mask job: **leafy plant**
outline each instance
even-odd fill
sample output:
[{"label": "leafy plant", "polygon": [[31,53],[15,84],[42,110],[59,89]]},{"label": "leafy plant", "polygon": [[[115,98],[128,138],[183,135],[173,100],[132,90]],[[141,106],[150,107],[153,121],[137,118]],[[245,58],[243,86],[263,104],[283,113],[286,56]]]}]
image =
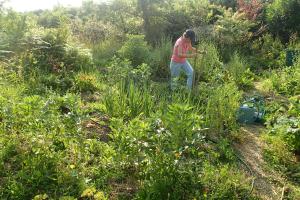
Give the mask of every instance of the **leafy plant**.
[{"label": "leafy plant", "polygon": [[142,64],[143,63],[147,63],[150,53],[150,48],[147,44],[144,39],[144,36],[140,35],[129,35],[127,40],[118,52],[122,57],[128,59],[132,62],[133,66],[137,66]]},{"label": "leafy plant", "polygon": [[285,56],[284,47],[283,45],[278,38],[273,38],[270,34],[266,34],[261,37],[253,42],[251,45],[251,47],[253,54],[251,57],[252,63],[256,66],[266,68],[278,68],[282,66],[285,66]]},{"label": "leafy plant", "polygon": [[222,63],[220,60],[219,53],[217,48],[213,43],[207,42],[201,42],[198,48],[201,50],[205,50],[207,52],[203,55],[199,56],[193,60],[191,60],[191,64],[194,65],[196,82],[200,80],[209,80],[215,75],[217,74],[213,73],[222,67]]},{"label": "leafy plant", "polygon": [[152,75],[152,79],[157,80],[158,80],[161,78],[168,78],[169,76],[169,68],[170,60],[172,52],[172,43],[170,38],[166,38],[164,37],[158,42],[153,50],[152,52],[151,50],[151,55],[150,59],[151,59],[150,63]]},{"label": "leafy plant", "polygon": [[227,131],[231,130],[236,127],[236,112],[239,106],[239,103],[241,98],[241,94],[238,89],[234,83],[229,83],[215,89],[209,97],[206,110],[206,124],[213,130],[219,133],[223,133]]},{"label": "leafy plant", "polygon": [[173,104],[168,106],[168,110],[166,114],[163,119],[163,121],[166,127],[170,132],[172,135],[174,143],[175,146],[180,147],[184,146],[185,142],[189,141],[193,138],[194,130],[200,129],[202,124],[201,123],[201,117],[193,113],[193,107],[183,104]]},{"label": "leafy plant", "polygon": [[298,0],[291,0],[287,1],[281,0],[274,0],[272,3],[267,6],[267,9],[266,18],[272,32],[274,34],[278,36],[282,39],[283,42],[287,43],[292,33],[299,32],[300,28],[299,24],[297,23],[300,19],[298,14],[297,16],[297,10],[299,10],[300,6],[300,4]]},{"label": "leafy plant", "polygon": [[227,69],[235,82],[239,87],[245,89],[253,87],[253,79],[254,75],[250,70],[249,66],[247,66],[247,63],[236,53],[235,53],[232,58],[230,62],[227,65]]},{"label": "leafy plant", "polygon": [[75,76],[75,83],[74,88],[75,86],[75,91],[83,92],[83,93],[87,92],[91,92],[92,93],[98,90],[99,88],[97,81],[97,77],[94,75],[92,74],[80,73]]}]

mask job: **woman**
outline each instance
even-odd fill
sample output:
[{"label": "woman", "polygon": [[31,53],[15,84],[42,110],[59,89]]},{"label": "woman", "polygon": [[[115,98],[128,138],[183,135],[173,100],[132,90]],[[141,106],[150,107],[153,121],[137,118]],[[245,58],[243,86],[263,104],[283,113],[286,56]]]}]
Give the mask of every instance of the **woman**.
[{"label": "woman", "polygon": [[196,48],[192,47],[192,43],[195,43],[195,33],[193,30],[189,29],[184,32],[184,33],[176,42],[174,46],[173,52],[170,65],[171,75],[171,89],[175,89],[176,84],[176,80],[179,76],[181,71],[184,71],[187,76],[187,86],[190,91],[192,89],[193,81],[194,70],[190,64],[187,60],[187,58],[192,58],[196,56],[198,52],[197,52]]}]

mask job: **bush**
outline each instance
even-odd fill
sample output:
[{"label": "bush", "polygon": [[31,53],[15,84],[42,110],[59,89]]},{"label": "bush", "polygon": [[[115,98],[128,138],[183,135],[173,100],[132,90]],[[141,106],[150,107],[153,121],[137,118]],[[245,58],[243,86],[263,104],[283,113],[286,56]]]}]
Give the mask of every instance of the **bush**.
[{"label": "bush", "polygon": [[44,32],[39,35],[30,36],[27,40],[27,44],[29,49],[22,55],[22,61],[24,72],[25,77],[28,77],[32,71],[40,71],[43,73],[52,73],[61,74],[65,72],[69,73],[83,70],[87,71],[94,67],[93,66],[92,57],[89,50],[78,47],[74,47],[76,46],[68,44],[69,34],[68,30],[62,27],[58,29],[51,29]]},{"label": "bush", "polygon": [[150,48],[145,41],[143,35],[129,35],[127,40],[120,50],[118,51],[122,58],[128,59],[132,62],[133,66],[137,66],[142,64],[143,63],[147,63],[149,60],[150,52]]},{"label": "bush", "polygon": [[284,43],[287,43],[291,35],[297,32],[299,33],[300,31],[300,26],[298,22],[300,21],[300,17],[298,13],[298,12],[300,8],[300,2],[297,0],[288,0],[290,1],[282,0],[274,0],[272,3],[267,6],[266,14],[266,18],[268,23],[270,27],[271,32],[275,35],[280,37]]},{"label": "bush", "polygon": [[261,68],[278,68],[284,66],[285,66],[285,57],[284,46],[280,41],[278,38],[273,38],[270,34],[266,34],[253,42],[251,45],[252,54],[249,60],[250,61],[252,62],[254,66],[256,66],[258,70]]},{"label": "bush", "polygon": [[217,70],[217,71],[221,68],[222,64],[219,57],[219,53],[216,47],[213,43],[207,42],[203,42],[199,44],[199,49],[204,50],[207,52],[203,55],[199,56],[193,60],[190,61],[192,61],[191,63],[195,70],[196,82],[200,81],[201,80],[208,81],[214,77],[214,71]]},{"label": "bush", "polygon": [[288,146],[282,138],[275,136],[269,135],[265,135],[264,138],[268,145],[267,146],[264,150],[264,156],[268,163],[275,168],[283,171],[287,171],[287,166],[289,166],[292,164],[293,160],[292,161],[293,155]]},{"label": "bush", "polygon": [[130,81],[132,81],[136,84],[140,85],[144,85],[146,83],[150,80],[151,70],[148,64],[143,63],[140,65],[134,67],[130,61],[126,59],[125,60],[115,57],[113,57],[113,58],[109,64],[108,69],[108,73],[110,74],[114,74],[114,76],[110,76],[108,77],[108,81],[115,84],[116,82],[125,81],[127,85],[128,85]]},{"label": "bush", "polygon": [[162,38],[159,42],[155,47],[151,53],[150,59],[151,57],[150,66],[151,66],[152,78],[155,80],[164,79],[169,77],[170,71],[169,67],[171,58],[172,50],[172,44],[171,39],[167,38]]},{"label": "bush", "polygon": [[75,77],[75,81],[74,90],[79,92],[86,93],[93,93],[99,89],[98,83],[97,81],[97,77],[93,74],[82,73],[78,73]]},{"label": "bush", "polygon": [[73,32],[80,38],[80,40],[85,42],[86,43],[94,45],[109,39],[119,36],[121,31],[115,26],[108,22],[99,21],[99,20],[91,18],[88,19],[83,22],[82,21],[78,21],[82,23],[80,23],[74,24]]},{"label": "bush", "polygon": [[201,126],[203,122],[201,121],[201,117],[194,113],[193,112],[193,107],[187,106],[189,105],[179,104],[173,104],[168,106],[168,109],[166,114],[163,118],[163,122],[166,127],[170,132],[172,135],[172,142],[174,143],[175,149],[178,148],[183,147],[186,141],[188,141],[192,140],[195,128],[196,129],[201,128]]},{"label": "bush", "polygon": [[84,184],[77,175],[72,175],[72,170],[65,164],[63,155],[57,152],[53,151],[51,142],[47,137],[40,135],[39,136],[33,135],[21,135],[10,135],[9,136],[2,135],[0,143],[1,149],[0,163],[1,173],[0,194],[2,198],[9,199],[31,199],[36,195],[44,192],[52,195],[54,194],[61,196],[66,193],[71,195],[78,196]]},{"label": "bush", "polygon": [[298,114],[299,109],[298,107],[299,101],[296,97],[292,97],[291,101],[287,107],[290,108],[285,110],[284,107],[280,107],[275,113],[271,114],[271,117],[268,117],[267,123],[269,127],[269,134],[275,136],[280,137],[285,143],[289,149],[290,151],[299,152],[300,152],[300,123],[299,112]]},{"label": "bush", "polygon": [[56,93],[64,94],[73,87],[74,83],[73,76],[70,72],[69,76],[51,74],[42,76],[38,75],[36,76],[38,77],[32,77],[28,82],[28,87],[30,88],[34,88],[29,91],[30,94],[42,94],[47,93],[46,91],[48,90],[58,92]]},{"label": "bush", "polygon": [[235,82],[239,88],[246,89],[253,87],[253,78],[254,74],[250,71],[249,65],[248,67],[247,64],[244,59],[243,59],[236,53],[235,53],[228,64],[226,65],[227,67],[227,69]]},{"label": "bush", "polygon": [[224,14],[216,16],[217,20],[213,26],[213,32],[212,32],[214,40],[220,49],[220,54],[225,62],[227,62],[232,54],[238,49],[242,50],[250,39],[252,35],[251,30],[255,25],[255,22],[248,20],[245,14],[238,11],[233,13],[232,9],[223,10]]},{"label": "bush", "polygon": [[291,96],[298,95],[300,94],[300,59],[298,59],[294,66],[290,67],[288,67],[273,71],[270,77],[270,79],[272,83],[273,89],[280,94],[285,95]]},{"label": "bush", "polygon": [[[252,197],[248,193],[250,186],[250,181],[244,176],[235,169],[228,166],[229,165],[221,166],[216,166],[206,163],[204,166],[203,171],[199,177],[204,186],[203,188],[204,194],[205,199],[256,199]],[[234,187],[238,181],[238,187]]]},{"label": "bush", "polygon": [[116,55],[117,51],[121,48],[122,44],[122,42],[116,39],[112,38],[113,39],[108,39],[104,41],[102,41],[97,44],[93,45],[92,49],[93,55],[93,59],[96,65],[98,65],[98,67],[104,67],[112,57]]},{"label": "bush", "polygon": [[233,83],[228,83],[223,86],[219,86],[212,91],[212,94],[208,97],[208,101],[206,111],[206,124],[214,131],[218,133],[222,133],[227,132],[232,129],[236,127],[236,114],[239,107],[241,98],[241,94],[238,90],[237,86]]},{"label": "bush", "polygon": [[114,117],[122,117],[126,119],[131,119],[136,117],[141,114],[148,116],[153,112],[154,104],[149,88],[145,86],[141,88],[137,86],[131,81],[127,84],[123,80],[117,88],[113,88],[107,91],[107,93],[104,98],[104,106],[105,104],[107,114]]}]

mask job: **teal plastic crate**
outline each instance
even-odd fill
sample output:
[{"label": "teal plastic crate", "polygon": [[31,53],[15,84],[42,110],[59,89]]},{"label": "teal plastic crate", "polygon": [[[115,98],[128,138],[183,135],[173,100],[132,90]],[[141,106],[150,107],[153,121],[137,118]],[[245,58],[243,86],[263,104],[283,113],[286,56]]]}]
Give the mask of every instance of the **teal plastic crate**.
[{"label": "teal plastic crate", "polygon": [[259,96],[254,96],[244,101],[240,107],[237,114],[237,120],[239,123],[248,124],[258,123],[263,122],[264,117],[265,113],[264,102],[263,98]]}]

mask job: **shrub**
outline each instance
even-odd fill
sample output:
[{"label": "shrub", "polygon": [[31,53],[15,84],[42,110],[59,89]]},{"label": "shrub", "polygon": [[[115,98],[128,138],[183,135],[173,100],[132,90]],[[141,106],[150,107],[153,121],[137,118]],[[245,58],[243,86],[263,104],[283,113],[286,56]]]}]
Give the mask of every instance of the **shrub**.
[{"label": "shrub", "polygon": [[99,88],[96,75],[84,73],[80,72],[82,73],[78,73],[75,77],[75,81],[74,90],[77,91],[84,93],[88,92],[92,93],[98,90]]},{"label": "shrub", "polygon": [[129,35],[127,40],[125,43],[118,52],[121,56],[122,57],[128,59],[132,62],[133,66],[137,66],[142,64],[143,63],[147,63],[147,62],[149,59],[150,52],[150,48],[145,41],[143,35]]},{"label": "shrub", "polygon": [[44,32],[39,35],[34,35],[26,39],[29,50],[23,54],[22,58],[22,62],[24,70],[24,75],[27,76],[33,71],[40,71],[43,73],[52,73],[61,74],[64,72],[74,72],[82,70],[89,71],[93,66],[92,57],[89,50],[79,47],[75,47],[75,45],[68,44],[69,34],[68,30],[62,27],[58,29],[51,29]]},{"label": "shrub", "polygon": [[279,36],[282,40],[283,42],[287,43],[291,35],[295,33],[296,32],[300,32],[300,26],[298,22],[300,21],[300,16],[298,15],[298,11],[300,8],[300,2],[297,0],[291,0],[287,1],[283,0],[274,0],[272,3],[267,6],[266,14],[266,18],[268,23],[270,27],[271,32],[275,35]]},{"label": "shrub", "polygon": [[273,38],[270,34],[266,34],[256,40],[251,44],[252,54],[249,60],[252,62],[255,67],[256,65],[258,69],[263,68],[278,68],[284,66],[285,66],[285,57],[284,46],[280,41],[278,38]]},{"label": "shrub", "polygon": [[22,48],[22,41],[25,35],[29,28],[27,23],[26,22],[26,16],[13,11],[8,11],[3,13],[1,13],[0,25],[1,29],[0,34],[1,34],[0,45],[1,50],[8,51],[12,51],[15,53],[23,52],[21,51],[24,50],[24,48]]},{"label": "shrub", "polygon": [[213,130],[219,133],[223,133],[236,127],[236,114],[239,104],[241,98],[241,94],[238,90],[237,86],[233,83],[228,83],[223,86],[217,87],[208,98],[208,101],[206,111],[206,124]]},{"label": "shrub", "polygon": [[59,75],[51,74],[42,76],[38,75],[37,76],[39,77],[34,78],[32,77],[28,82],[29,87],[34,88],[29,91],[30,94],[43,94],[45,90],[49,90],[54,91],[58,93],[64,94],[65,93],[72,88],[74,84],[72,75],[70,72],[69,76]]},{"label": "shrub", "polygon": [[97,67],[102,67],[106,64],[107,64],[109,60],[111,60],[112,57],[116,55],[117,51],[121,48],[122,44],[122,42],[114,38],[111,38],[104,41],[102,41],[97,44],[93,45],[92,49],[93,57],[95,64],[99,66]]},{"label": "shrub", "polygon": [[239,12],[235,12],[231,9],[223,10],[224,14],[216,16],[217,20],[214,24],[212,32],[214,40],[220,49],[220,53],[224,61],[228,61],[231,55],[238,49],[242,49],[247,43],[251,38],[252,32],[251,34],[251,29],[255,26],[255,22],[248,20],[245,13]]},{"label": "shrub", "polygon": [[143,63],[140,65],[133,67],[132,63],[128,60],[127,59],[123,60],[119,58],[115,57],[114,57],[110,63],[108,67],[108,73],[113,74],[115,75],[113,76],[109,76],[108,79],[109,82],[114,83],[122,81],[125,81],[127,85],[131,81],[132,81],[136,84],[142,85],[150,80],[150,76],[151,70],[148,64]]},{"label": "shrub", "polygon": [[235,82],[237,85],[238,86],[243,89],[247,89],[253,87],[253,78],[254,74],[250,71],[249,65],[248,67],[247,64],[237,53],[235,53],[228,64],[227,65],[227,69]]},{"label": "shrub", "polygon": [[172,141],[177,148],[183,147],[186,141],[188,141],[192,140],[194,132],[195,129],[201,128],[201,126],[203,122],[201,121],[201,117],[194,113],[193,111],[193,107],[183,104],[173,104],[168,106],[168,109],[166,114],[163,118],[163,122],[172,135],[173,138]]},{"label": "shrub", "polygon": [[221,68],[222,64],[219,57],[219,53],[216,47],[213,43],[207,42],[203,42],[199,44],[199,49],[204,50],[207,52],[203,55],[199,56],[193,60],[191,60],[191,63],[195,70],[196,82],[200,80],[204,80],[205,81],[210,80],[213,76],[215,70],[219,70]]},{"label": "shrub", "polygon": [[[223,166],[215,166],[205,163],[203,171],[200,176],[199,174],[199,178],[203,183],[204,187],[203,192],[204,190],[204,197],[208,199],[255,199],[249,195],[248,191],[250,187],[249,180],[240,173],[235,170],[227,165]],[[238,187],[234,187],[237,181],[239,183]]]},{"label": "shrub", "polygon": [[282,138],[276,136],[266,135],[265,134],[264,139],[268,144],[267,146],[264,150],[264,156],[267,161],[275,168],[283,171],[287,171],[287,167],[291,165],[293,156],[288,146]]},{"label": "shrub", "polygon": [[282,139],[286,144],[290,151],[292,151],[296,152],[300,151],[300,119],[297,117],[289,117],[284,115],[280,117],[278,117],[273,121],[273,125],[270,127],[270,134],[275,135],[276,135]]},{"label": "shrub", "polygon": [[84,41],[89,44],[97,44],[110,38],[119,36],[120,30],[109,22],[105,22],[97,20],[97,19],[90,18],[86,20],[84,21],[86,22],[79,24],[75,24],[74,29],[75,34],[78,35],[82,42],[83,41]]},{"label": "shrub", "polygon": [[154,80],[158,80],[162,78],[168,78],[170,73],[169,67],[170,63],[170,60],[172,52],[172,44],[171,39],[167,38],[162,38],[159,42],[155,47],[151,53],[151,58],[150,65],[151,67],[152,77]]},{"label": "shrub", "polygon": [[51,143],[47,138],[41,135],[40,136],[28,135],[14,135],[4,136],[2,135],[0,143],[1,149],[1,165],[2,171],[1,175],[0,192],[2,198],[9,199],[32,199],[37,194],[45,192],[58,195],[59,196],[67,193],[71,195],[77,196],[84,184],[79,177],[73,175],[69,168],[65,165],[63,156],[60,154],[52,151]]},{"label": "shrub", "polygon": [[285,95],[291,96],[298,95],[300,94],[300,61],[297,61],[294,66],[290,67],[288,67],[273,71],[270,77],[274,90],[280,94]]},{"label": "shrub", "polygon": [[136,117],[141,114],[145,114],[148,117],[153,110],[154,106],[150,90],[147,86],[141,88],[137,86],[131,81],[126,85],[124,81],[117,87],[107,91],[104,100],[104,104],[106,108],[107,113],[111,116],[118,117],[123,117],[126,119],[131,119]]}]

